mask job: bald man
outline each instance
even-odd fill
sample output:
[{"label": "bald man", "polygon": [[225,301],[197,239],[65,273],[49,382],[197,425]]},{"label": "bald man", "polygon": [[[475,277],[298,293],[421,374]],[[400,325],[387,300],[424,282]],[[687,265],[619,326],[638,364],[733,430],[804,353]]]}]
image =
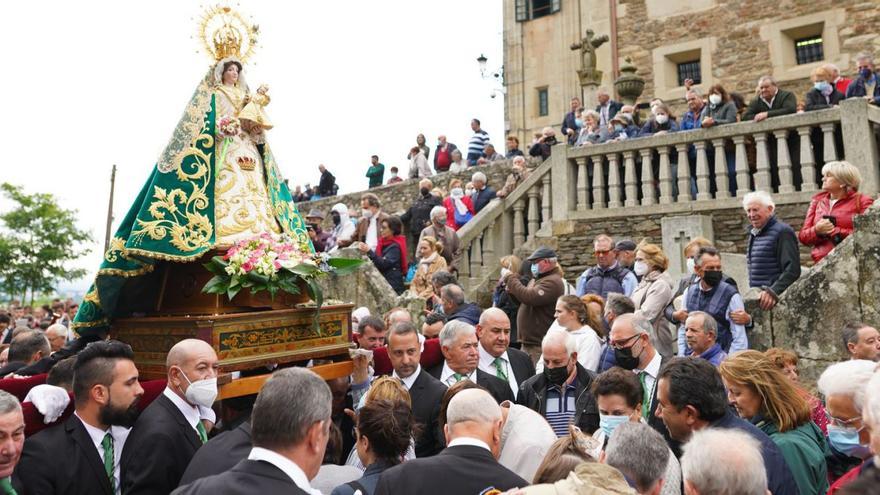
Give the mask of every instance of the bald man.
[{"label": "bald man", "polygon": [[186,468],[194,454],[207,440],[207,431],[214,421],[213,413],[210,409],[217,395],[217,380],[218,358],[211,345],[201,340],[186,339],[173,346],[166,357],[167,387],[140,415],[126,443],[122,456],[122,494],[135,495],[169,493],[177,487]]},{"label": "bald man", "polygon": [[510,320],[504,311],[498,308],[488,308],[481,314],[476,330],[478,340],[479,362],[478,368],[508,383],[515,397],[519,390],[519,384],[536,374],[535,367],[530,358],[525,352],[510,347],[510,333],[511,325]]}]

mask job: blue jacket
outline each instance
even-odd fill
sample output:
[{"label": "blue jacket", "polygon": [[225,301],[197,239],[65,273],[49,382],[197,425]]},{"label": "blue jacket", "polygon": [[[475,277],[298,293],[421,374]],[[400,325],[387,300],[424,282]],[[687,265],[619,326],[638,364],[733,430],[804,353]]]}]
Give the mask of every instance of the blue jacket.
[{"label": "blue jacket", "polygon": [[800,257],[797,238],[792,228],[788,225],[779,221],[774,214],[759,232],[753,233],[750,229],[746,255],[749,274],[749,287],[768,288],[778,296],[800,276]]},{"label": "blue jacket", "polygon": [[[719,366],[721,362],[725,360],[727,356],[727,354],[717,342],[705,352],[698,356],[708,361],[715,367]],[[688,347],[686,350],[686,356],[691,356],[694,352]]]},{"label": "blue jacket", "polygon": [[447,321],[459,320],[472,325],[477,325],[480,319],[481,311],[480,307],[472,303],[465,303],[457,308],[453,313],[447,315]]},{"label": "blue jacket", "polygon": [[688,288],[686,305],[688,312],[701,311],[708,313],[715,319],[718,329],[716,339],[722,349],[729,350],[733,338],[727,313],[731,300],[738,292],[736,287],[723,281],[717,286],[707,291],[702,291],[698,281]]},{"label": "blue jacket", "polygon": [[[389,464],[381,461],[377,461],[367,466],[362,477],[350,483],[358,485],[362,495],[371,495],[375,492],[376,486],[382,473],[387,469],[393,466]],[[347,483],[336,487],[331,491],[331,495],[353,495],[356,489]]]},{"label": "blue jacket", "polygon": [[679,131],[679,127],[676,121],[670,118],[665,124],[659,124],[654,118],[650,118],[641,129],[638,136],[641,137],[648,137],[660,131],[675,132]]},{"label": "blue jacket", "polygon": [[489,186],[487,184],[484,189],[475,193],[472,199],[473,200],[474,208],[475,213],[479,213],[490,201],[496,197],[496,191]]},{"label": "blue jacket", "polygon": [[[863,97],[867,96],[866,91],[866,86],[865,81],[862,77],[858,77],[851,82],[847,88],[846,93],[846,98],[848,99],[854,97]],[[880,74],[874,74],[875,80],[875,85],[873,95],[873,103],[876,105],[880,105]]]}]

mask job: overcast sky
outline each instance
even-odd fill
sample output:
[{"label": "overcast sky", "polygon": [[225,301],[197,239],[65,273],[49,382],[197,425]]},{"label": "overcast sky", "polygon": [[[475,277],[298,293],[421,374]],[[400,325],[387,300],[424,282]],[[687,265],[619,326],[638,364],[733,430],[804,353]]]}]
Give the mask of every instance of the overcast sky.
[{"label": "overcast sky", "polygon": [[[363,189],[370,155],[377,154],[383,163],[407,169],[406,153],[421,131],[432,148],[441,132],[459,146],[467,145],[470,118],[479,117],[495,143],[503,146],[503,98],[490,99],[491,83],[481,80],[475,58],[485,52],[491,69],[502,64],[502,0],[334,0],[283,2],[263,0],[242,0],[239,9],[260,25],[262,46],[246,68],[249,85],[269,84],[272,101],[267,111],[275,126],[267,135],[283,175],[293,184],[318,183],[317,165],[322,162],[337,178],[342,193]],[[195,36],[196,22],[202,11],[196,1],[33,1],[8,3],[0,20],[0,41],[5,48],[5,76],[0,84],[4,98],[2,179],[29,191],[53,192],[64,207],[78,210],[81,227],[93,232],[94,252],[77,264],[90,270],[89,280],[99,265],[104,235],[111,165],[117,164],[115,219],[122,218],[153,167],[201,77],[211,65]]]}]

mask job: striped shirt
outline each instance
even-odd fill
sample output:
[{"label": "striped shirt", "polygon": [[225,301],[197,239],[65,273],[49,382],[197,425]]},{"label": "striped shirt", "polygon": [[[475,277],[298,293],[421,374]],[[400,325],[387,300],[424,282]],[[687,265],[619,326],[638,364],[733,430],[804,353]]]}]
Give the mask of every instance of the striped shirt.
[{"label": "striped shirt", "polygon": [[569,434],[568,427],[571,424],[576,412],[576,395],[577,391],[576,382],[566,385],[564,393],[557,387],[551,385],[547,387],[546,399],[547,403],[546,407],[545,418],[559,438]]},{"label": "striped shirt", "polygon": [[475,155],[481,156],[484,153],[485,147],[490,141],[488,133],[481,129],[474,133],[469,142],[468,149],[468,157]]}]

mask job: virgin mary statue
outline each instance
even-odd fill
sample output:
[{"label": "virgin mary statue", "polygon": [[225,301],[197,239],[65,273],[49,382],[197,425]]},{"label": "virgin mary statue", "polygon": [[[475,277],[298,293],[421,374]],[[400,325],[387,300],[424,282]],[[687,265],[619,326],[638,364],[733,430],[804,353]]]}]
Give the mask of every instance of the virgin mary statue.
[{"label": "virgin mary statue", "polygon": [[[213,251],[229,247],[237,241],[267,232],[288,236],[299,244],[303,251],[313,251],[303,220],[292,201],[289,190],[282,180],[265,135],[272,126],[263,108],[269,103],[268,87],[262,86],[252,93],[245,81],[244,63],[255,42],[256,27],[239,29],[225,22],[212,36],[214,64],[199,83],[171,137],[149,177],[111,240],[95,280],[73,321],[73,328],[82,336],[101,336],[114,318],[149,313],[149,308],[137,302],[157,291],[156,283],[147,283],[159,263],[191,263]],[[250,41],[250,46],[243,56],[241,43]]]}]

